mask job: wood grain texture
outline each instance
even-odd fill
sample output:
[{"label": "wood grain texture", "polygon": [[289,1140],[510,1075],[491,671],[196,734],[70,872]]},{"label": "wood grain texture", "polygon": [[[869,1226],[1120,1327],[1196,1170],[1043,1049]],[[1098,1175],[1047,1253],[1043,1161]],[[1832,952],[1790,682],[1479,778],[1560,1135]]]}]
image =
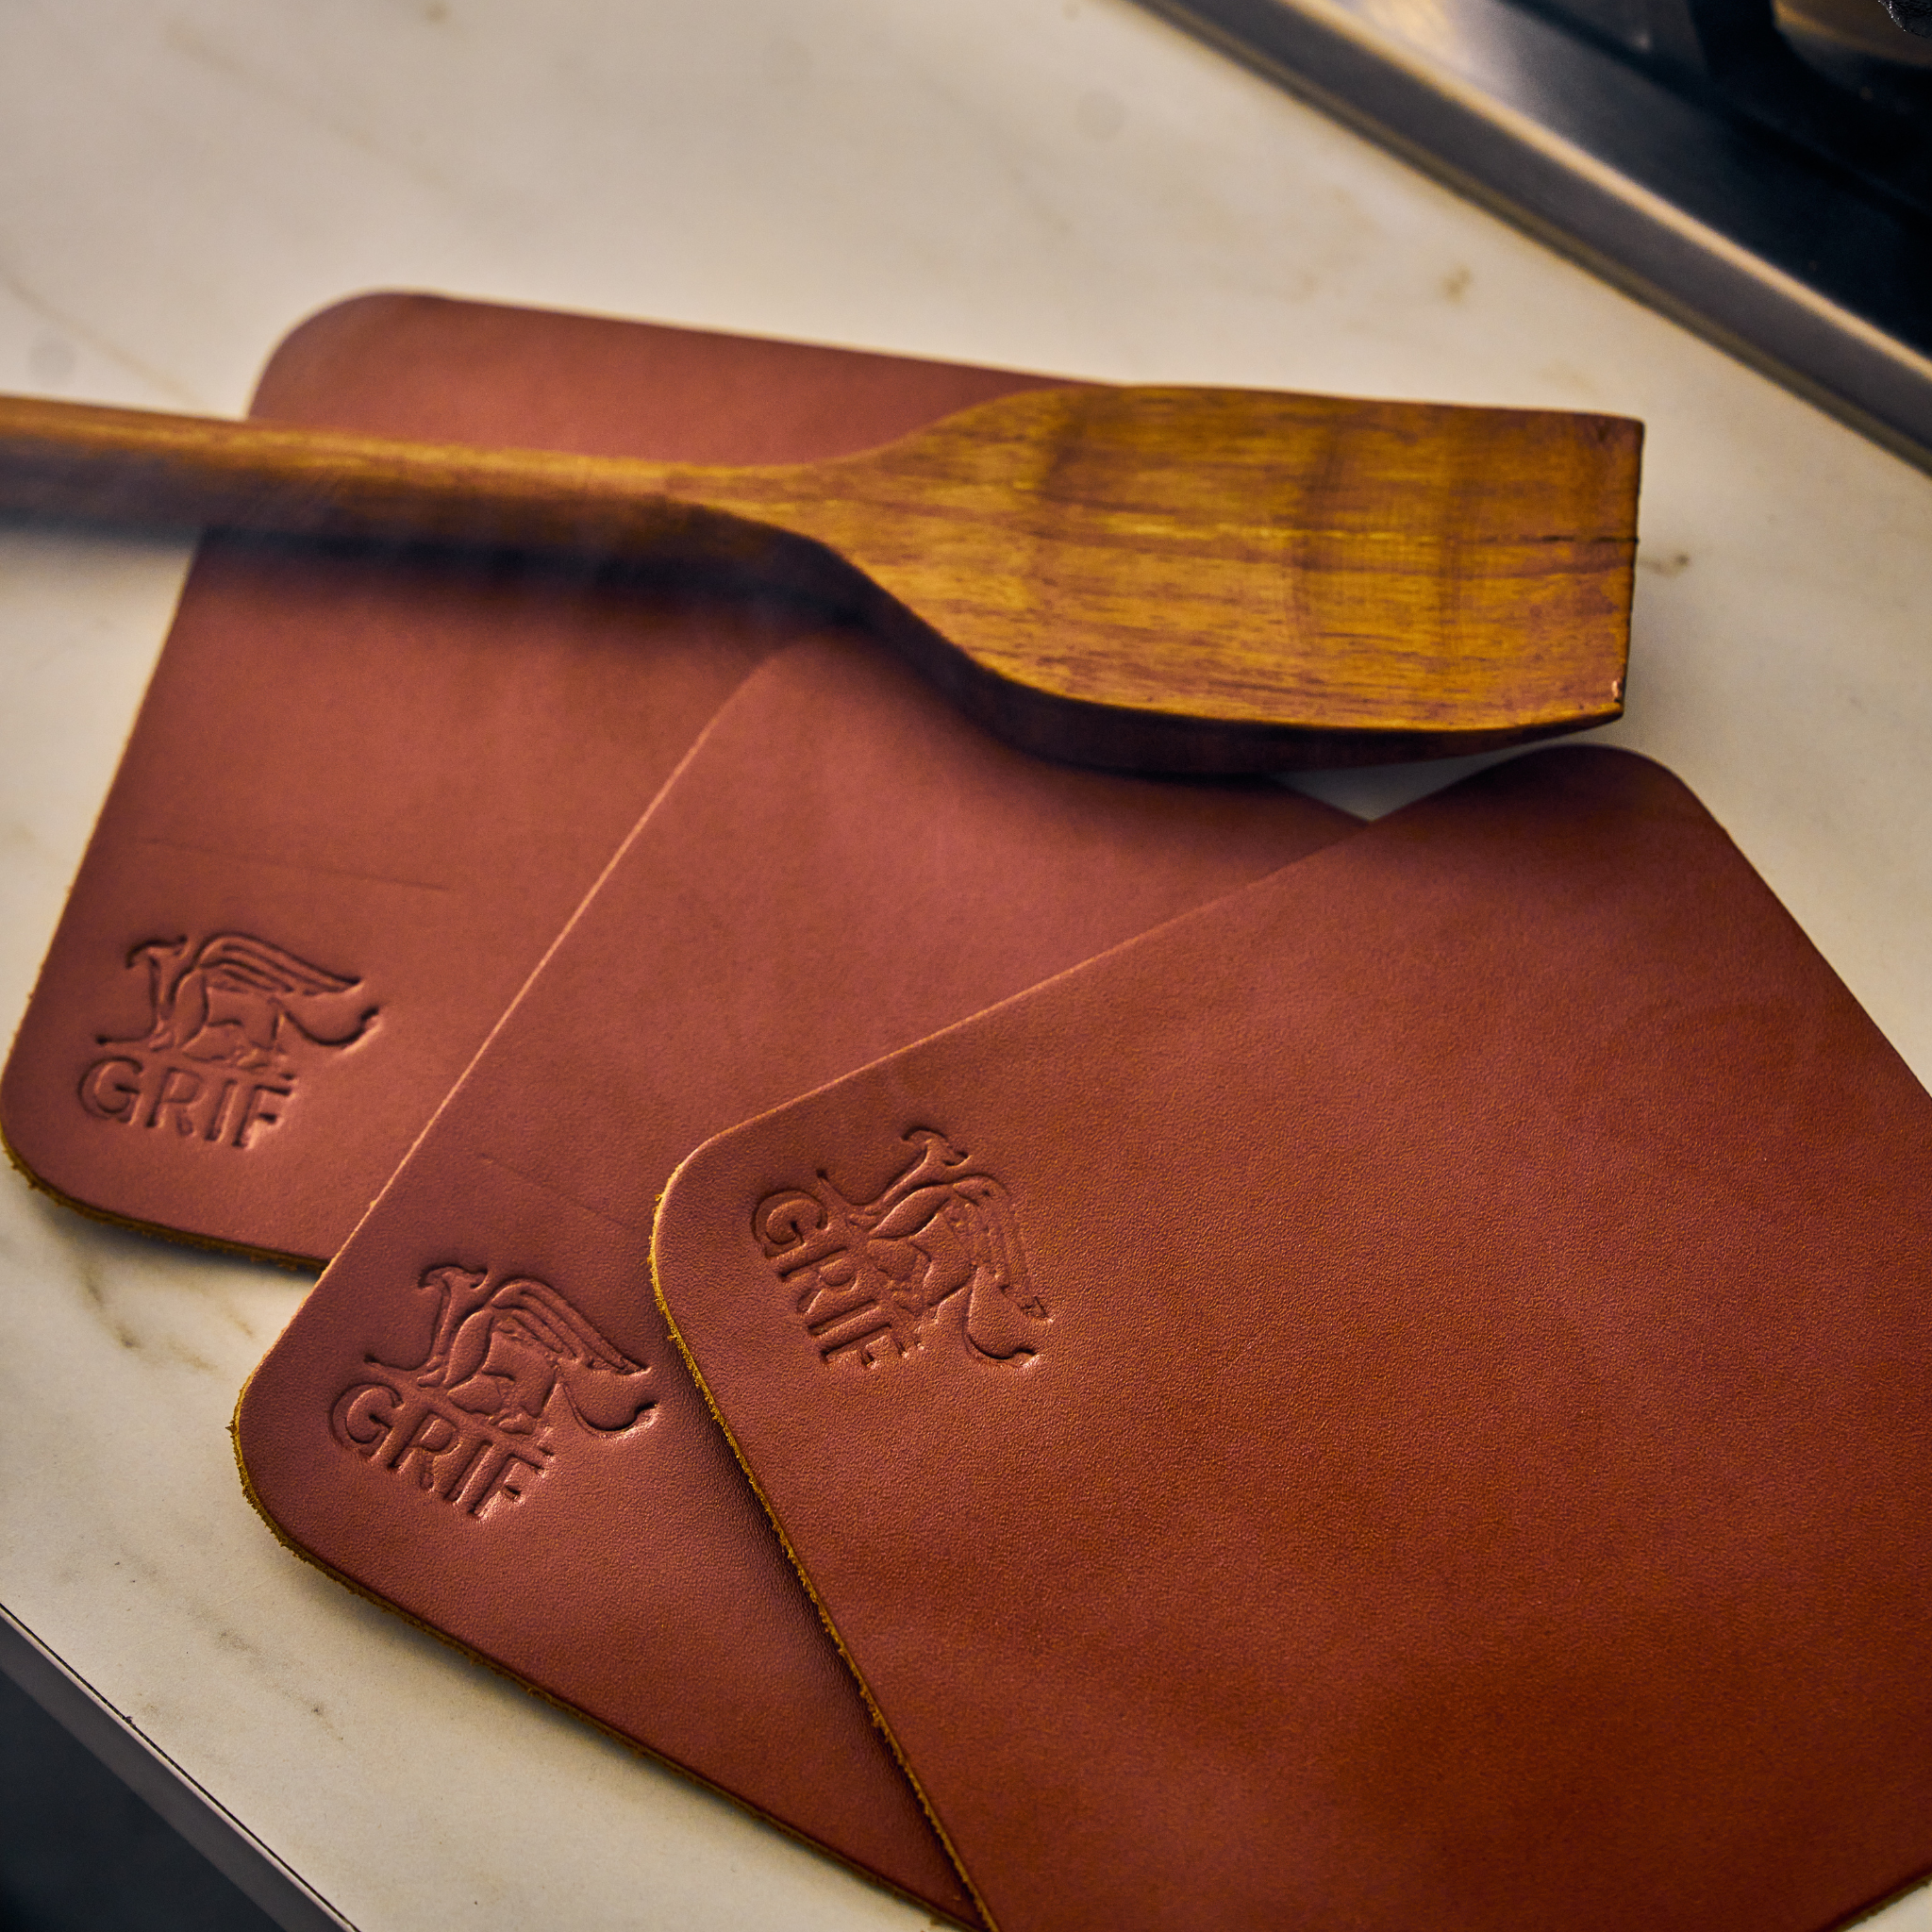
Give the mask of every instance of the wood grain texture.
[{"label": "wood grain texture", "polygon": [[21,399],[0,399],[0,508],[327,538],[551,549],[693,569],[809,598],[862,619],[974,716],[1028,749],[1088,762],[1163,771],[1240,772],[1464,752],[1598,724],[1620,714],[1627,645],[1641,425],[1621,418],[1214,390],[1062,388],[1002,397],[878,451],[805,466],[719,468],[441,445]]}]

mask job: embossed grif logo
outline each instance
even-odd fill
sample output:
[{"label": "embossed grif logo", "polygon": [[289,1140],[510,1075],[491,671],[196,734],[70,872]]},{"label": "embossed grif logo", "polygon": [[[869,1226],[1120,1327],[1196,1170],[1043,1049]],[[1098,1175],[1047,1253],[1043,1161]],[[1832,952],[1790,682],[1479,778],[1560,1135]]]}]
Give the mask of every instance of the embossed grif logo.
[{"label": "embossed grif logo", "polygon": [[874,1200],[854,1204],[820,1171],[817,1188],[785,1190],[763,1198],[753,1212],[752,1231],[780,1281],[794,1291],[794,1307],[825,1362],[849,1361],[868,1370],[921,1348],[946,1304],[963,1310],[959,1333],[972,1355],[993,1363],[1021,1364],[1037,1355],[1050,1313],[1030,1282],[1009,1197],[997,1179],[970,1168],[970,1155],[932,1129],[913,1128],[901,1138],[915,1150],[914,1159]]},{"label": "embossed grif logo", "polygon": [[98,1035],[100,1044],[136,1045],[157,1052],[174,1051],[192,1060],[291,1077],[295,1066],[288,1048],[297,1039],[323,1047],[342,1048],[360,1039],[376,1013],[374,1007],[344,1019],[333,1009],[360,981],[324,970],[272,943],[238,932],[214,933],[196,949],[188,939],[148,941],[131,949],[125,964],[146,966],[151,1014],[146,1033],[122,1040]]},{"label": "embossed grif logo", "polygon": [[615,1436],[632,1429],[654,1405],[646,1366],[625,1356],[549,1284],[526,1275],[493,1281],[488,1273],[447,1264],[428,1269],[418,1287],[439,1297],[428,1349],[422,1362],[403,1366],[366,1357],[366,1366],[379,1373],[345,1387],[333,1404],[329,1424],[337,1441],[374,1465],[413,1477],[417,1487],[469,1516],[480,1518],[500,1503],[517,1501],[550,1467],[557,1453],[557,1430],[573,1426],[593,1435]]},{"label": "embossed grif logo", "polygon": [[125,964],[145,970],[149,1014],[144,1030],[129,1035],[98,1034],[95,1044],[121,1049],[91,1063],[81,1075],[77,1093],[84,1111],[100,1121],[164,1129],[163,1141],[243,1149],[255,1143],[256,1131],[282,1121],[298,1074],[297,1055],[312,1047],[340,1052],[364,1038],[378,1008],[350,1009],[346,1000],[362,982],[325,970],[269,941],[238,932],[217,932],[197,945],[187,937],[146,941],[129,950]]}]

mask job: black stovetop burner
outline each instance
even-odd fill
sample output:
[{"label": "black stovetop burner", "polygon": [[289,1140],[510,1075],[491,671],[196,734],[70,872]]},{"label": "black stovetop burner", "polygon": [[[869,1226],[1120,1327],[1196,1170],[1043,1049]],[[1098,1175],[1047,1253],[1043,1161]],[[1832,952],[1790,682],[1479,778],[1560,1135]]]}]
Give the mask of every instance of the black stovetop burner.
[{"label": "black stovetop burner", "polygon": [[1143,0],[1352,123],[1812,398],[1916,463],[1932,469],[1932,0]]}]

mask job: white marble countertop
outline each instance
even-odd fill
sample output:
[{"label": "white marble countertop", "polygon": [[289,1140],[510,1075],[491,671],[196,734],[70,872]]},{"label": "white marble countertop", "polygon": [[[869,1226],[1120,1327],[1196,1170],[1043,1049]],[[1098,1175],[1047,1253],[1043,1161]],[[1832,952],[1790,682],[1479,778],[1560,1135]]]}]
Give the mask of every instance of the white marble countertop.
[{"label": "white marble countertop", "polygon": [[[1611,736],[1659,756],[1701,792],[1924,1078],[1932,1067],[1932,480],[1122,0],[5,0],[0,6],[0,389],[236,413],[270,345],[305,313],[359,289],[410,287],[1108,377],[1228,383],[1624,410],[1650,425],[1629,717]],[[67,1214],[8,1175],[1,1186],[0,1601],[56,1655],[362,1932],[549,1923],[584,1928],[915,1925],[924,1915],[522,1693],[286,1556],[242,1500],[225,1429],[238,1386],[305,1291],[303,1279],[119,1234]],[[180,584],[182,549],[0,525],[0,1013],[20,1012]],[[1336,783],[1343,802],[1382,803],[1449,775],[1441,768]],[[1884,1914],[1886,1932],[1932,1927],[1924,1890]]]}]

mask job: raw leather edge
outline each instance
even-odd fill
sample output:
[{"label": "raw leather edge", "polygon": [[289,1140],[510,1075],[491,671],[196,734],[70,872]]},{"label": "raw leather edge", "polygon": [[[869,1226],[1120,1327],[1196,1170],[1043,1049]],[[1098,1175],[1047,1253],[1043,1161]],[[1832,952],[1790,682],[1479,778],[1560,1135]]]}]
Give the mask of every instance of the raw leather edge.
[{"label": "raw leather edge", "polygon": [[[245,1499],[282,1548],[365,1602],[408,1624],[541,1703],[607,1738],[637,1757],[653,1762],[730,1804],[734,1808],[810,1851],[961,1932],[983,1932],[927,1899],[906,1890],[871,1868],[850,1858],[663,1753],[655,1750],[523,1676],[515,1671],[393,1602],[309,1550],[284,1530],[258,1491],[248,1470],[241,1440],[241,1411],[254,1379],[253,1371],[239,1391],[226,1431]],[[957,1869],[958,1860],[941,1832],[941,1841]],[[930,1808],[914,1780],[914,1789],[930,1820]],[[976,1904],[979,1895],[960,1874]],[[989,1917],[984,1932],[998,1932]],[[868,1690],[865,1700],[878,1721]]]},{"label": "raw leather edge", "polygon": [[247,1245],[197,1232],[133,1219],[95,1206],[68,1193],[39,1174],[20,1153],[0,1120],[0,1148],[4,1148],[9,1163],[32,1190],[89,1221],[145,1237],[163,1240],[175,1244],[276,1266],[290,1272],[316,1274],[327,1266],[327,1258]]},{"label": "raw leather edge", "polygon": [[911,1787],[930,1824],[984,1920],[988,1932],[999,1932],[998,1923],[937,1814],[925,1790],[875,1698],[866,1677],[833,1620],[798,1555],[789,1532],[759,1482],[710,1390],[665,1297],[659,1273],[658,1237],[663,1202],[691,1156],[675,1171],[654,1208],[650,1263],[654,1297],[687,1370],[719,1429],[724,1435],[830,1638],[861,1693],[872,1719]]}]

